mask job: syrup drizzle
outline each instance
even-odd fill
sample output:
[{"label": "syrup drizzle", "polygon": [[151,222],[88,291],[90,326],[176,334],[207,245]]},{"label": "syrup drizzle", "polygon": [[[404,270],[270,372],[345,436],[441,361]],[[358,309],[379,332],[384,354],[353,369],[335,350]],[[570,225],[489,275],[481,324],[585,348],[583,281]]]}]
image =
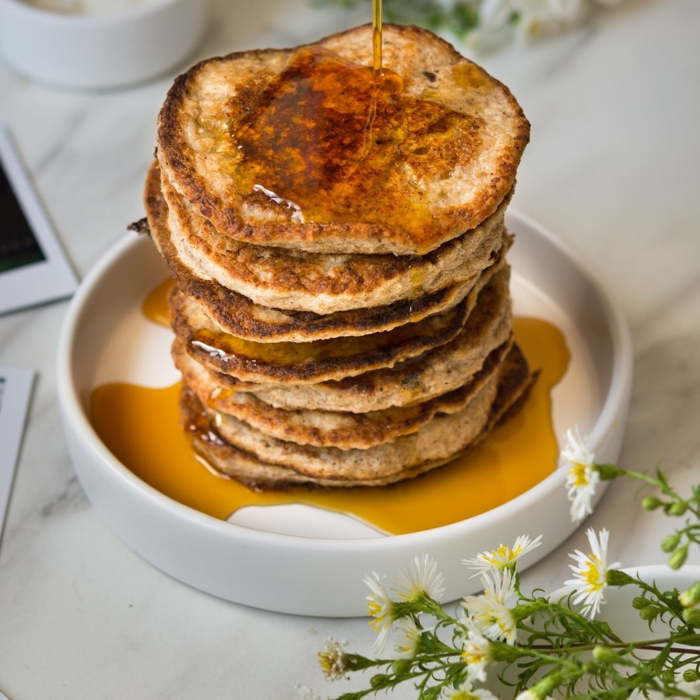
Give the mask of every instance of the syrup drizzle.
[{"label": "syrup drizzle", "polygon": [[374,224],[403,231],[418,246],[434,222],[434,209],[428,205],[421,183],[446,180],[468,152],[477,153],[483,140],[483,120],[405,91],[402,76],[386,67],[378,71],[371,66],[355,63],[322,49],[302,48],[296,52],[282,72],[246,103],[245,117],[231,126],[237,154],[228,174],[238,192],[243,193],[241,206],[254,212],[261,205],[275,221]]},{"label": "syrup drizzle", "polygon": [[376,72],[381,71],[382,67],[382,0],[372,0],[372,19],[373,59],[373,67]]}]

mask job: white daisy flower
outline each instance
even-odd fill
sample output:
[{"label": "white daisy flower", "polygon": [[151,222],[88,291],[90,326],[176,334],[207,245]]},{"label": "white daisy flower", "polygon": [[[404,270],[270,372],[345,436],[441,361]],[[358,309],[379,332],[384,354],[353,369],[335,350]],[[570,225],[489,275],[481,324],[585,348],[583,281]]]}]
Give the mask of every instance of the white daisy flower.
[{"label": "white daisy flower", "polygon": [[492,659],[492,651],[491,644],[473,624],[468,624],[468,635],[463,645],[462,649],[461,656],[467,666],[467,670],[468,678],[474,681],[486,681],[486,668]]},{"label": "white daisy flower", "polygon": [[371,593],[366,597],[367,603],[367,611],[371,618],[369,624],[377,634],[373,649],[376,654],[380,654],[386,643],[387,637],[393,622],[393,604],[386,591],[384,584],[383,577],[375,572],[364,577],[363,581],[370,589]]},{"label": "white daisy flower", "polygon": [[400,599],[408,602],[415,601],[420,595],[424,593],[434,600],[438,600],[445,594],[444,577],[438,570],[436,561],[428,553],[421,556],[415,556],[408,570],[399,573],[393,587],[394,591]]},{"label": "white daisy flower", "polygon": [[342,648],[347,642],[340,643],[332,637],[326,638],[324,650],[318,653],[318,660],[324,675],[329,680],[338,680],[344,678],[346,670],[345,665],[345,653]]},{"label": "white daisy flower", "polygon": [[609,530],[603,529],[597,534],[590,527],[586,532],[591,551],[586,554],[578,550],[569,555],[577,564],[569,566],[575,577],[564,582],[569,592],[575,592],[574,604],[583,603],[582,613],[592,619],[596,616],[603,602],[604,592],[607,585],[606,576],[608,570],[619,567],[619,561],[608,566],[606,561],[609,535]]},{"label": "white daisy flower", "polygon": [[469,613],[469,618],[477,628],[488,638],[494,640],[504,640],[509,644],[514,644],[516,637],[516,623],[508,606],[508,602],[514,594],[514,580],[512,571],[508,568],[487,570],[481,574],[484,585],[484,592],[477,596],[467,596],[462,600]]},{"label": "white daisy flower", "polygon": [[395,625],[395,628],[400,635],[394,644],[395,651],[398,658],[414,658],[422,630],[418,628],[412,618],[406,617],[398,620]]},{"label": "white daisy flower", "polygon": [[542,541],[542,534],[533,539],[527,535],[520,535],[516,539],[512,547],[501,544],[494,550],[481,552],[475,558],[462,560],[462,563],[477,571],[472,577],[478,575],[484,571],[491,569],[501,569],[513,564],[524,555],[532,551],[541,545]]},{"label": "white daisy flower", "polygon": [[450,700],[498,700],[498,698],[485,688],[474,688],[468,680],[461,688],[449,696]]},{"label": "white daisy flower", "polygon": [[592,512],[592,501],[599,479],[599,474],[595,469],[594,462],[595,456],[586,446],[577,428],[567,430],[566,437],[566,445],[561,452],[561,456],[564,468],[567,469],[567,487],[569,499],[571,503],[571,517],[574,522],[578,522]]}]

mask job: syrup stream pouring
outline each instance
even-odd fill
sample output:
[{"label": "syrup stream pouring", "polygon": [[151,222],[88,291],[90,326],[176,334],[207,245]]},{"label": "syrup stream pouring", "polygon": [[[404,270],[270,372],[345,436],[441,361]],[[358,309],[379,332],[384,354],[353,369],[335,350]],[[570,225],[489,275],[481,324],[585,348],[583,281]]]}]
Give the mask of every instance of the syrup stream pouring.
[{"label": "syrup stream pouring", "polygon": [[380,71],[382,67],[382,0],[372,0],[373,49],[373,67],[375,71]]}]

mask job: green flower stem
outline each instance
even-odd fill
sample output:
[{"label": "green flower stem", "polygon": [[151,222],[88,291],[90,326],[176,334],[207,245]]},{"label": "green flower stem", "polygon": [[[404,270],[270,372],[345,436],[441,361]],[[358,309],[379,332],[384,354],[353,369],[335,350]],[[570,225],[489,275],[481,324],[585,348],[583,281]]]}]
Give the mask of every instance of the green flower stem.
[{"label": "green flower stem", "polygon": [[[611,478],[616,478],[619,476],[627,476],[644,482],[658,489],[665,495],[672,499],[676,503],[685,503],[687,506],[687,512],[693,513],[696,517],[700,518],[700,509],[692,504],[696,498],[684,499],[676,492],[659,472],[659,476],[655,477],[649,475],[642,472],[615,467],[616,474]],[[595,465],[601,467],[603,471],[613,465]]]},{"label": "green flower stem", "polygon": [[[670,642],[682,644],[684,643],[693,645],[700,644],[700,635],[686,635],[678,637],[672,637],[647,640],[629,643],[606,643],[605,646],[611,649],[627,649],[630,651],[638,649],[649,650],[664,650]],[[599,644],[575,643],[566,646],[558,647],[547,645],[535,645],[519,647],[526,651],[532,649],[549,651],[551,653],[567,653],[585,651],[594,649]],[[700,656],[700,651],[692,651],[684,647],[671,647],[671,652],[684,653],[695,656]]]}]

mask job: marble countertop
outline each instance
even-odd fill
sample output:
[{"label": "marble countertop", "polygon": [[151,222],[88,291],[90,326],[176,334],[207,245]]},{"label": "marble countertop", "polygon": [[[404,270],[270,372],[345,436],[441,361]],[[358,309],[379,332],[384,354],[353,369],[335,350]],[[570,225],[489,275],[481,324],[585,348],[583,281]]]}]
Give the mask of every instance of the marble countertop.
[{"label": "marble countertop", "polygon": [[[681,489],[700,475],[700,205],[700,53],[697,48],[700,5],[696,0],[629,0],[620,7],[596,14],[577,31],[530,46],[516,44],[479,60],[514,91],[532,123],[532,140],[522,163],[514,206],[536,219],[576,248],[620,302],[632,328],[636,367],[631,411],[621,460],[624,465],[648,469],[661,463]],[[373,635],[364,620],[324,620],[267,613],[214,599],[164,576],[127,549],[99,520],[82,493],[67,454],[56,401],[54,358],[65,302],[0,317],[0,363],[37,368],[39,376],[0,553],[0,688],[14,700],[59,699],[293,698],[298,682],[322,694],[336,694],[344,687],[325,684],[316,663],[316,653],[328,634],[350,641],[350,648],[367,652]],[[54,90],[28,82],[0,63],[0,118],[10,126],[71,259],[81,275],[123,234],[123,224],[142,216],[140,200],[143,177],[154,146],[155,116],[172,76],[125,91],[89,94]],[[200,56],[259,46],[291,46],[364,20],[365,13],[313,9],[303,0],[259,0],[254,3],[218,1],[215,20]],[[613,485],[587,524],[612,529],[611,556],[627,565],[664,562],[657,543],[665,530],[661,517],[642,513],[635,489],[623,483]],[[526,585],[555,585],[564,578],[568,551],[584,543],[583,527],[570,540],[525,575]],[[391,697],[411,698],[409,690]]]}]

